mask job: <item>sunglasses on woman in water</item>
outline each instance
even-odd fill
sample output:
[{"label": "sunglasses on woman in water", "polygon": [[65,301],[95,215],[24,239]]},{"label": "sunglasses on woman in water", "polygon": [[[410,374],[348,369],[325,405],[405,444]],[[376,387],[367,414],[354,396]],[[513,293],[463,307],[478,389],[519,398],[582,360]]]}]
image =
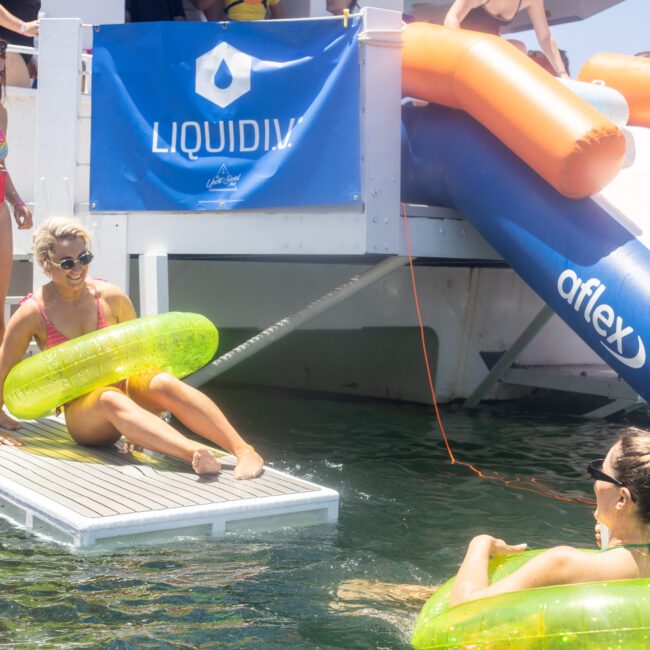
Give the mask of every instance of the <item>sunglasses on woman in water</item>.
[{"label": "sunglasses on woman in water", "polygon": [[86,251],[81,254],[75,259],[71,257],[63,258],[60,262],[56,262],[52,260],[51,263],[63,270],[65,271],[72,270],[75,266],[77,262],[81,266],[88,266],[92,261],[94,257],[90,251]]},{"label": "sunglasses on woman in water", "polygon": [[[629,491],[629,489],[624,483],[602,471],[603,463],[604,465],[604,459],[597,459],[588,464],[587,470],[589,474],[593,479],[609,482],[619,487],[626,487]],[[630,489],[631,500],[636,503],[636,497]]]}]

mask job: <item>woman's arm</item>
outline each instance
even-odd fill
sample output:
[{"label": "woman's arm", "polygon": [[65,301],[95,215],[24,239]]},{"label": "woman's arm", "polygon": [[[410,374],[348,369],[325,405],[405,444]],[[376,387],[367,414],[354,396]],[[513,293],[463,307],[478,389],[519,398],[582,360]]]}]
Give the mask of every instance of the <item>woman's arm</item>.
[{"label": "woman's arm", "polygon": [[522,567],[505,578],[489,586],[488,581],[488,562],[490,557],[525,550],[526,544],[510,546],[502,540],[486,535],[480,535],[471,541],[453,587],[450,601],[452,606],[476,599],[530,588],[604,580],[617,580],[638,577],[638,570],[629,552],[625,549],[612,550],[605,554],[584,552],[567,546],[555,547],[533,558]]},{"label": "woman's arm", "polygon": [[550,31],[547,20],[543,0],[532,0],[527,10],[541,48],[558,75],[563,78],[570,78],[565,67],[557,44]]},{"label": "woman's arm", "polygon": [[447,13],[443,23],[444,27],[459,29],[462,22],[471,10],[484,3],[485,0],[455,0]]},{"label": "woman's arm", "polygon": [[25,203],[20,197],[13,183],[10,175],[7,170],[5,198],[10,203],[13,208],[14,219],[17,225],[20,230],[29,229],[33,226],[32,219],[32,213]]},{"label": "woman's arm", "polygon": [[196,9],[203,12],[207,21],[222,21],[227,19],[225,14],[224,5],[224,0],[190,0]]},{"label": "woman's arm", "polygon": [[274,19],[281,19],[285,18],[285,13],[280,1],[275,4],[270,5],[269,9],[271,18]]},{"label": "woman's arm", "polygon": [[107,303],[110,309],[110,313],[115,322],[113,324],[124,322],[135,319],[137,316],[133,304],[127,294],[118,287],[110,283],[100,281],[97,285],[99,292],[100,298]]},{"label": "woman's arm", "polygon": [[38,20],[28,22],[24,22],[5,9],[1,4],[0,6],[0,25],[10,30],[28,37],[38,36],[39,32],[39,25]]},{"label": "woman's arm", "polygon": [[[32,213],[21,199],[15,187],[3,161],[0,165],[1,170],[7,171],[5,194],[6,200],[12,205],[14,213],[14,217],[19,229],[28,229],[32,227]],[[8,115],[5,107],[0,103],[0,128],[6,135],[8,127]]]},{"label": "woman's arm", "polygon": [[16,312],[9,321],[0,351],[0,427],[11,430],[15,430],[21,427],[20,423],[6,414],[2,408],[4,401],[4,383],[9,372],[23,357],[35,332],[35,325],[41,323],[41,318],[35,307],[32,310],[31,305],[22,305]]},{"label": "woman's arm", "polygon": [[225,10],[225,4],[224,0],[214,0],[209,7],[207,7],[203,10],[207,20],[210,21],[223,21],[228,20]]}]

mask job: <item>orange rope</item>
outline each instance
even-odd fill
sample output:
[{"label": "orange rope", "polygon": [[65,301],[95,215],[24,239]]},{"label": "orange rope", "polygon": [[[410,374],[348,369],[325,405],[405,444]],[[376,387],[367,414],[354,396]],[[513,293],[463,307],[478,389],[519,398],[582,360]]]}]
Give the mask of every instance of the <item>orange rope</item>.
[{"label": "orange rope", "polygon": [[452,465],[460,465],[468,468],[478,476],[486,479],[500,481],[504,486],[514,489],[530,492],[565,502],[577,502],[594,506],[596,500],[586,497],[570,497],[542,484],[535,478],[525,480],[523,484],[521,477],[507,478],[496,472],[489,476],[473,465],[457,459],[454,455],[442,421],[433,382],[425,336],[415,276],[411,248],[410,233],[405,203],[401,204],[404,224],[408,258],[415,305],[419,326],[424,359],[429,387],[438,425],[440,429],[444,443]]}]

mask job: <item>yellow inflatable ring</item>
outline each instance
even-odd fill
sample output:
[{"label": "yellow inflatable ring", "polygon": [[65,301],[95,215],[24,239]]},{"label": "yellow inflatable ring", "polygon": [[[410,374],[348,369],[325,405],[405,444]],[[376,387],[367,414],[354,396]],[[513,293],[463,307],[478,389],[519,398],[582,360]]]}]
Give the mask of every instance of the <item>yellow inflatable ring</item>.
[{"label": "yellow inflatable ring", "polygon": [[[417,620],[412,640],[413,646],[419,650],[462,648],[512,650],[568,648],[598,650],[605,648],[633,649],[650,647],[650,579],[634,579],[593,583],[571,584],[518,591],[480,599],[449,607],[449,600],[454,577],[442,586],[425,604]],[[490,562],[490,584],[510,574],[541,551],[537,550],[498,558]]]},{"label": "yellow inflatable ring", "polygon": [[18,363],[9,373],[4,385],[4,402],[14,416],[25,419],[42,417],[55,408],[96,389],[154,369],[159,369],[180,378],[198,370],[212,359],[218,346],[218,331],[205,316],[189,313],[171,312],[132,320],[89,333],[41,352]]}]

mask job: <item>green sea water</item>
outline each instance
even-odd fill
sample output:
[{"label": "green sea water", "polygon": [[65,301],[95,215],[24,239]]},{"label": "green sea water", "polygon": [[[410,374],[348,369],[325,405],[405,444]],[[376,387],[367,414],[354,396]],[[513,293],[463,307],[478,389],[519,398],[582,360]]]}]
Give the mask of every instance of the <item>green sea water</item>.
[{"label": "green sea water", "polygon": [[[221,539],[186,539],[160,546],[118,549],[101,553],[77,553],[33,537],[0,519],[0,648],[210,649],[407,648],[418,607],[404,604],[392,591],[360,588],[364,581],[434,585],[454,572],[472,535],[486,531],[512,542],[542,547],[563,543],[585,546],[593,545],[592,507],[573,501],[560,501],[478,477],[464,467],[450,465],[430,406],[309,396],[215,386],[209,389],[231,419],[273,467],[339,490],[341,500],[338,524],[254,534],[236,533]],[[588,421],[546,413],[542,403],[489,405],[471,412],[452,406],[443,408],[442,416],[457,458],[519,481],[515,485],[526,487],[531,477],[572,497],[592,495],[593,484],[586,475],[586,463],[603,455],[625,424]]]}]

